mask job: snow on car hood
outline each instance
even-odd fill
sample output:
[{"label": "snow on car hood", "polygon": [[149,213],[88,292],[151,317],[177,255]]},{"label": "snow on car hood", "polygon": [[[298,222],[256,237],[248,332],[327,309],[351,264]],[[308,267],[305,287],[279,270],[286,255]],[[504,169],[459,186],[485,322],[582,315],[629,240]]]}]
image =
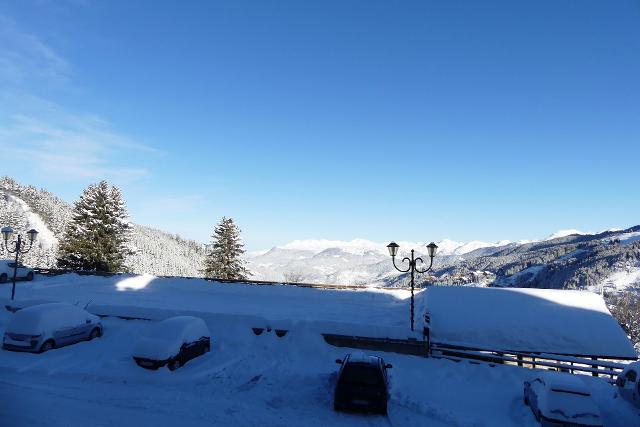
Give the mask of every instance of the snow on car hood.
[{"label": "snow on car hood", "polygon": [[601,425],[600,412],[590,396],[585,396],[564,392],[550,391],[545,399],[541,399],[540,404],[542,410],[545,415],[553,419],[587,425]]}]

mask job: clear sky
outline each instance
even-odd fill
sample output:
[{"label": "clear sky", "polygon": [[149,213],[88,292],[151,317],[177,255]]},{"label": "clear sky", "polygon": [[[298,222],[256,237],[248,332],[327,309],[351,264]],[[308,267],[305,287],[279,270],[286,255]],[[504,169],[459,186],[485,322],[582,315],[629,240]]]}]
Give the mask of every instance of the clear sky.
[{"label": "clear sky", "polygon": [[449,238],[460,240],[535,239],[565,227],[592,231],[640,224],[640,1],[594,1],[280,1],[26,1],[0,1],[0,171],[24,183],[46,188],[72,202],[88,184],[104,179],[123,188],[133,221],[207,242],[214,224],[224,215],[233,217],[242,229],[247,247],[252,250],[308,238],[428,241]]}]

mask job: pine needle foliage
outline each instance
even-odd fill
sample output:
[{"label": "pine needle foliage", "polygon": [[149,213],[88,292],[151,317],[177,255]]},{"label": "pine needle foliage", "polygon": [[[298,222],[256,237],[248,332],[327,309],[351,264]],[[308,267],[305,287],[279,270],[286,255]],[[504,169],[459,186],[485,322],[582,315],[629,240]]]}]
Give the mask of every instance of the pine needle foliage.
[{"label": "pine needle foliage", "polygon": [[125,203],[120,190],[114,186],[110,187],[105,180],[97,184],[91,185],[86,189],[74,206],[71,220],[68,224],[59,246],[58,267],[76,270],[115,272],[126,271],[125,258],[130,252],[128,245],[130,238],[131,226],[127,219],[128,215]]},{"label": "pine needle foliage", "polygon": [[215,278],[233,280],[246,280],[251,274],[245,266],[242,256],[245,252],[240,236],[241,231],[234,222],[232,218],[223,217],[214,230],[205,263],[204,273],[206,278]]}]

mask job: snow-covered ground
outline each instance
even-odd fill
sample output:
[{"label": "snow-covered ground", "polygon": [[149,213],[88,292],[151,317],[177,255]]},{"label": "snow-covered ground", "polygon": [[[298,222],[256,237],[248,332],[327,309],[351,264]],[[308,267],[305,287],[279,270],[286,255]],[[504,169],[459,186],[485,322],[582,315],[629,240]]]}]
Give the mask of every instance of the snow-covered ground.
[{"label": "snow-covered ground", "polygon": [[[104,278],[70,275],[49,278],[37,277],[33,283],[18,283],[18,303],[36,299],[91,303],[89,309],[161,319],[171,315],[200,313],[211,332],[212,351],[172,373],[166,369],[147,371],[136,366],[131,357],[136,340],[147,333],[157,321],[104,318],[104,337],[38,355],[0,351],[0,418],[3,426],[71,426],[82,425],[125,426],[153,425],[282,426],[353,426],[382,425],[405,426],[537,426],[531,411],[522,402],[523,381],[535,375],[537,371],[509,366],[495,366],[395,354],[376,353],[392,364],[389,417],[337,413],[332,410],[332,396],[338,365],[333,361],[351,350],[326,345],[318,328],[337,327],[359,334],[393,331],[407,334],[408,292],[368,290],[354,291],[334,291],[278,286],[224,285],[198,280],[160,279],[149,276],[137,276]],[[640,412],[621,399],[614,399],[615,389],[603,379],[580,377],[591,389],[609,427],[640,425]],[[289,332],[279,339],[272,331],[255,336],[251,328],[261,321],[274,326],[285,323]],[[4,331],[12,313],[0,312],[0,335]],[[7,296],[9,286],[1,286],[0,295]]]},{"label": "snow-covered ground", "polygon": [[[301,327],[280,338],[269,332],[256,337],[245,322],[208,323],[212,336],[212,351],[174,372],[166,370],[148,371],[136,366],[130,356],[136,339],[152,327],[154,322],[106,318],[103,338],[38,355],[0,351],[0,418],[3,426],[136,426],[145,425],[168,426],[182,425],[197,426],[361,426],[379,425],[408,426],[536,426],[534,417],[522,402],[522,383],[536,372],[508,366],[495,367],[402,355],[377,353],[395,366],[391,371],[391,398],[388,418],[379,416],[337,413],[332,410],[332,394],[338,366],[333,362],[350,350],[328,346],[320,336]],[[584,377],[610,427],[638,425],[640,415],[628,403],[614,397],[614,388],[602,380]],[[0,315],[0,333],[4,332],[10,314],[4,310]]]}]

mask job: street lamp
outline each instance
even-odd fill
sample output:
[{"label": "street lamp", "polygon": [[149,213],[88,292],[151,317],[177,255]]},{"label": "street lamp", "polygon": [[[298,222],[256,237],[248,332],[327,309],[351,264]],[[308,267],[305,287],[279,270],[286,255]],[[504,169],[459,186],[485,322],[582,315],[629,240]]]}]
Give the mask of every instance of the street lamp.
[{"label": "street lamp", "polygon": [[33,229],[26,231],[29,239],[29,247],[25,249],[22,247],[23,243],[21,235],[19,233],[16,240],[12,242],[13,246],[13,250],[9,248],[9,240],[14,232],[13,228],[8,226],[2,228],[0,231],[4,241],[4,245],[8,253],[15,253],[15,259],[13,275],[13,282],[11,300],[14,300],[15,293],[16,279],[19,255],[22,254],[26,254],[32,247],[39,231]]},{"label": "street lamp", "polygon": [[414,257],[414,249],[411,250],[411,257],[405,257],[401,262],[409,261],[409,267],[404,270],[400,268],[396,265],[395,258],[399,249],[399,245],[392,241],[387,247],[391,256],[394,267],[399,271],[403,273],[410,272],[411,282],[411,305],[410,312],[411,330],[414,331],[414,278],[415,272],[420,273],[425,273],[432,270],[433,260],[437,252],[438,247],[435,243],[431,242],[427,247],[428,254],[430,258],[430,262],[429,267],[424,270],[417,269],[417,262],[419,261],[424,264],[426,264],[421,257]]}]

